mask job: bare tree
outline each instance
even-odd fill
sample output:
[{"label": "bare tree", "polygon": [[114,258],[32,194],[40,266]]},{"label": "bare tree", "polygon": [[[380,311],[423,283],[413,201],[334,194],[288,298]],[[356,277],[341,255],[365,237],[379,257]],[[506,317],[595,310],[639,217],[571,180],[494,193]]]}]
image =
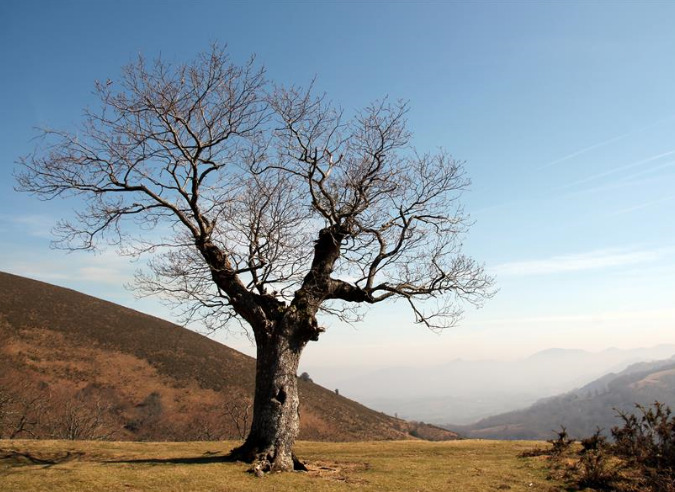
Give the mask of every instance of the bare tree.
[{"label": "bare tree", "polygon": [[91,400],[81,393],[67,397],[63,397],[59,400],[54,401],[55,405],[51,408],[49,428],[51,436],[57,439],[80,440],[107,440],[113,437],[116,432],[116,426],[110,417],[111,405],[98,398]]},{"label": "bare tree", "polygon": [[0,439],[4,436],[10,439],[20,438],[27,435],[34,439],[39,431],[40,425],[48,403],[48,397],[32,382],[24,380],[8,384],[0,380]]},{"label": "bare tree", "polygon": [[224,404],[222,408],[222,413],[233,425],[237,433],[237,437],[241,439],[245,439],[249,430],[251,413],[253,406],[252,401],[248,398],[242,398],[240,399],[231,400]]},{"label": "bare tree", "polygon": [[[223,423],[219,416],[216,417],[212,414],[199,414],[190,423],[183,435],[182,440],[195,441],[218,441],[226,438],[226,434],[223,428]],[[172,438],[171,440],[176,440]]]},{"label": "bare tree", "polygon": [[44,142],[20,161],[19,188],[47,200],[62,196],[77,196],[83,205],[75,219],[58,224],[58,244],[70,249],[93,249],[102,245],[115,245],[129,255],[151,254],[147,270],[136,278],[142,293],[168,296],[184,308],[185,322],[201,319],[214,329],[234,319],[251,330],[257,346],[256,384],[252,425],[245,443],[231,453],[265,470],[293,470],[292,446],[299,431],[297,368],[302,349],[324,331],[317,318],[322,313],[358,321],[364,312],[353,308],[401,299],[410,306],[417,322],[436,330],[455,324],[459,318],[461,300],[478,305],[491,294],[491,279],[475,261],[461,254],[461,239],[469,224],[457,199],[468,184],[461,164],[445,153],[420,154],[411,148],[404,103],[378,102],[349,118],[311,90],[272,88],[252,62],[237,67],[218,46],[188,64],[172,65],[160,60],[149,63],[141,59],[125,68],[120,81],[96,84],[101,109],[86,112],[79,133],[44,129]]}]

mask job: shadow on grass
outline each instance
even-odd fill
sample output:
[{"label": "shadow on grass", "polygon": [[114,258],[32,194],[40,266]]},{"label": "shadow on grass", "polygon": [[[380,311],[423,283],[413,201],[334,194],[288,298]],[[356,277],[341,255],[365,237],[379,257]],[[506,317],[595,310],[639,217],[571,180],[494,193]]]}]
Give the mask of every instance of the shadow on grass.
[{"label": "shadow on grass", "polygon": [[64,454],[51,457],[40,457],[27,452],[21,452],[14,450],[7,451],[5,450],[0,450],[0,462],[12,466],[27,466],[36,465],[45,467],[49,467],[79,458],[84,455],[84,453],[78,452],[67,452]]},{"label": "shadow on grass", "polygon": [[239,461],[227,455],[212,455],[212,453],[207,453],[203,456],[189,457],[163,458],[148,458],[107,460],[101,462],[105,464],[118,464],[122,463],[127,464],[202,464],[225,463],[234,463]]},{"label": "shadow on grass", "polygon": [[[0,463],[14,467],[21,466],[36,466],[49,467],[85,457],[86,453],[80,452],[68,452],[56,455],[38,455],[27,452],[22,452],[14,450],[4,450],[0,449]],[[110,460],[106,459],[91,459],[85,460],[96,462],[103,464],[201,464],[224,463],[233,463],[238,461],[227,455],[221,455],[212,452],[208,452],[201,456],[168,458],[138,458],[114,459]]]}]

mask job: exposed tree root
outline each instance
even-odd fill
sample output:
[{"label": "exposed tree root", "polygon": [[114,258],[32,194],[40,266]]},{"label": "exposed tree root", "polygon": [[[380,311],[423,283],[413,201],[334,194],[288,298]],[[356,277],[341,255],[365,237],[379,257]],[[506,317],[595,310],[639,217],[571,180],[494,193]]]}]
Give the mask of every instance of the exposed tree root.
[{"label": "exposed tree root", "polygon": [[274,472],[307,471],[307,468],[303,462],[299,460],[295,454],[291,454],[290,460],[287,456],[278,455],[274,446],[268,446],[263,448],[245,443],[241,446],[234,449],[229,453],[228,458],[232,460],[248,463],[252,465],[248,471],[260,477],[267,473]]}]

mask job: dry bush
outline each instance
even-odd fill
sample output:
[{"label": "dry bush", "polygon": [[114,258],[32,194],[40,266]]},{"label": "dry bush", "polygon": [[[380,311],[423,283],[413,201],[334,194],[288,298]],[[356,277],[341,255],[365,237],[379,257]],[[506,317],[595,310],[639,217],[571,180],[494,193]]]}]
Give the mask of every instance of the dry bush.
[{"label": "dry bush", "polygon": [[56,439],[79,440],[106,440],[111,438],[119,431],[111,415],[111,404],[99,398],[87,398],[86,394],[79,392],[73,396],[60,395],[50,404],[51,410],[47,416],[47,425],[51,437]]},{"label": "dry bush", "polygon": [[611,489],[613,485],[616,481],[621,467],[613,459],[609,450],[609,445],[606,438],[602,433],[602,429],[597,428],[594,434],[587,438],[581,440],[582,447],[579,460],[577,464],[578,475],[577,482],[584,487],[589,487],[601,490]]},{"label": "dry bush", "polygon": [[556,432],[558,438],[546,441],[553,445],[549,453],[553,456],[562,456],[566,454],[570,449],[575,440],[570,438],[565,426],[561,426],[561,430]]},{"label": "dry bush", "polygon": [[619,412],[619,416],[624,424],[620,427],[614,427],[611,432],[615,442],[612,447],[612,452],[617,456],[625,460],[627,467],[633,471],[644,490],[648,490],[656,492],[670,492],[675,490],[675,417],[671,416],[671,408],[657,401],[650,407],[636,405],[638,413],[631,414]]},{"label": "dry bush", "polygon": [[571,486],[582,489],[588,487],[599,490],[610,490],[616,492],[675,492],[675,417],[672,417],[670,407],[656,401],[651,407],[636,406],[638,413],[617,412],[624,425],[615,427],[611,431],[613,442],[609,443],[599,427],[593,435],[581,441],[582,447],[574,460],[570,452],[573,441],[569,439],[565,428],[558,432],[558,438],[549,441],[553,447],[546,450],[539,448],[521,453],[520,457],[528,457],[546,455],[550,456],[551,477],[567,481]]}]

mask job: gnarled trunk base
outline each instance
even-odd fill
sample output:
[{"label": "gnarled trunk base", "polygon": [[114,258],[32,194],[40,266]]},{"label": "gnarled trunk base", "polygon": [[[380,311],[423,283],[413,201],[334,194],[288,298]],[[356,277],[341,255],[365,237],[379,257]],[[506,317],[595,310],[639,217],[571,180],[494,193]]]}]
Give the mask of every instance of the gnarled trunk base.
[{"label": "gnarled trunk base", "polygon": [[[247,438],[243,445],[231,451],[229,458],[253,464],[251,471],[259,475],[269,472],[284,472],[307,469],[292,453],[292,448],[300,430],[299,413],[299,399],[297,383],[297,372],[300,355],[305,343],[298,343],[296,337],[290,335],[296,330],[280,329],[272,337],[257,340],[256,382],[252,424]],[[287,325],[279,328],[291,328]],[[283,322],[295,321],[287,319]]]},{"label": "gnarled trunk base", "polygon": [[232,450],[229,455],[229,458],[251,464],[250,472],[258,476],[271,472],[302,471],[308,471],[303,462],[299,460],[295,454],[291,453],[290,458],[284,453],[280,453],[272,446],[257,446],[251,443],[247,440],[243,445]]}]

